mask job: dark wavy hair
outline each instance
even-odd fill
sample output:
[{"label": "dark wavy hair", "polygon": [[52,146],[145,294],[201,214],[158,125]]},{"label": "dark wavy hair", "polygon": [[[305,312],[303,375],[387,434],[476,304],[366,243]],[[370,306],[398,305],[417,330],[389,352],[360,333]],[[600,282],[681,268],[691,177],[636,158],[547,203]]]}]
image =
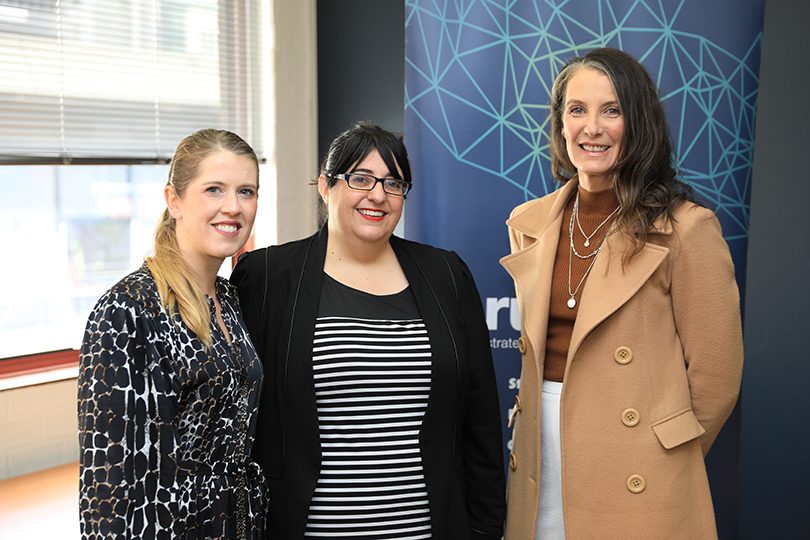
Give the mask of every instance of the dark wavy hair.
[{"label": "dark wavy hair", "polygon": [[674,209],[684,201],[696,202],[692,188],[678,179],[673,160],[672,146],[664,111],[654,82],[644,67],[627,53],[611,48],[600,48],[568,61],[555,79],[551,96],[551,140],[552,173],[558,181],[565,182],[576,175],[576,169],[570,161],[562,131],[562,116],[568,82],[579,69],[590,68],[604,73],[611,82],[624,117],[624,132],[619,155],[611,173],[615,176],[614,189],[622,209],[617,217],[617,225],[632,235],[636,248],[626,255],[625,261],[640,251],[654,222],[661,217],[672,221]]},{"label": "dark wavy hair", "polygon": [[366,121],[360,121],[336,137],[332,142],[320,168],[320,174],[325,177],[328,187],[333,187],[337,181],[334,174],[347,173],[374,150],[378,151],[393,178],[412,183],[411,170],[407,152],[402,135],[393,133],[373,123]]}]

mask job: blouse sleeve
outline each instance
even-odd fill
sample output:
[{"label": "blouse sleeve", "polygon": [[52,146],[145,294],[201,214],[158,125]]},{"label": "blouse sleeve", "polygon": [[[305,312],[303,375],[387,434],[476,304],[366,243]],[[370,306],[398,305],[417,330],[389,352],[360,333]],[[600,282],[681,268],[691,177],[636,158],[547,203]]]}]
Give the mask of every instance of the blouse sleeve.
[{"label": "blouse sleeve", "polygon": [[469,371],[470,379],[463,429],[463,438],[467,494],[466,498],[471,539],[500,539],[503,533],[502,529],[505,518],[505,486],[501,418],[496,379],[489,341],[489,334],[479,293],[470,270],[462,260],[456,256],[460,270],[459,299],[461,312],[465,321]]},{"label": "blouse sleeve", "polygon": [[146,326],[138,303],[109,293],[100,299],[88,320],[81,349],[78,391],[78,412],[80,459],[80,524],[83,539],[113,538],[167,538],[171,536],[171,505],[175,480],[173,459],[175,442],[171,411],[166,406],[166,386],[159,368],[148,365]]},{"label": "blouse sleeve", "polygon": [[684,216],[678,229],[680,245],[672,266],[672,301],[676,327],[682,343],[691,395],[692,407],[697,418],[706,431],[701,438],[702,452],[707,453],[733,408],[739,392],[742,372],[743,348],[739,295],[728,246],[723,238],[719,223],[714,214],[704,208],[694,207],[687,212],[697,214]]}]

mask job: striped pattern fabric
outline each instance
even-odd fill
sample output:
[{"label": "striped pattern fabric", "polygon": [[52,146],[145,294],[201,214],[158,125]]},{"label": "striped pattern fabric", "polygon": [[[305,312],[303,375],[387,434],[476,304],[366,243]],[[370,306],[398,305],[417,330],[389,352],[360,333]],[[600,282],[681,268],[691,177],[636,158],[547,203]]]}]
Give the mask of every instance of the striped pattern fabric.
[{"label": "striped pattern fabric", "polygon": [[419,435],[428,400],[431,380],[431,351],[427,333],[422,319],[383,320],[346,317],[319,317],[316,322],[313,350],[313,365],[322,455],[321,471],[310,506],[305,536],[310,539],[335,539],[339,538],[417,540],[431,537],[430,513],[419,445]]}]

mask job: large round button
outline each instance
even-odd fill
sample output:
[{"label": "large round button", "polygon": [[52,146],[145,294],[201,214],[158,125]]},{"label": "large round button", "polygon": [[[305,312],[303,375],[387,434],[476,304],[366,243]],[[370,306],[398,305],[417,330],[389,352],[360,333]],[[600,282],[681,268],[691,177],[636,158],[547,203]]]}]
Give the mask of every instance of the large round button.
[{"label": "large round button", "polygon": [[627,489],[633,493],[640,493],[644,491],[646,486],[646,482],[644,478],[640,475],[631,475],[627,480]]},{"label": "large round button", "polygon": [[525,354],[526,352],[526,345],[523,337],[521,335],[518,340],[518,349],[521,354]]},{"label": "large round button", "polygon": [[623,365],[627,364],[631,362],[633,357],[633,351],[628,347],[624,346],[620,346],[615,350],[614,355],[614,360],[618,363]]},{"label": "large round button", "polygon": [[510,453],[509,463],[511,471],[515,471],[517,467],[517,463],[515,454],[514,453]]},{"label": "large round button", "polygon": [[622,422],[625,426],[632,427],[636,426],[640,421],[640,414],[635,408],[629,408],[624,410],[621,416]]}]

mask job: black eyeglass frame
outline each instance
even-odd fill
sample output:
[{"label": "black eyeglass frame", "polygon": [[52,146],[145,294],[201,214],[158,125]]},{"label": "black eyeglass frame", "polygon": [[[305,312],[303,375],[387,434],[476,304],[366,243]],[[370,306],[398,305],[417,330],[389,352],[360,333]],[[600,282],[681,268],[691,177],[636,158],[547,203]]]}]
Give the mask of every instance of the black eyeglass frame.
[{"label": "black eyeglass frame", "polygon": [[[362,191],[372,191],[378,183],[381,183],[384,192],[389,195],[406,198],[407,194],[411,191],[413,187],[412,183],[404,180],[393,178],[380,178],[366,173],[354,172],[352,173],[340,173],[332,175],[331,177],[337,179],[345,180],[349,188],[352,189]],[[361,188],[355,187],[350,184],[349,179],[353,175],[367,177],[375,180],[374,184],[367,188]],[[385,181],[394,181],[403,183],[406,187],[403,193],[393,193],[387,190],[386,189]]]}]

